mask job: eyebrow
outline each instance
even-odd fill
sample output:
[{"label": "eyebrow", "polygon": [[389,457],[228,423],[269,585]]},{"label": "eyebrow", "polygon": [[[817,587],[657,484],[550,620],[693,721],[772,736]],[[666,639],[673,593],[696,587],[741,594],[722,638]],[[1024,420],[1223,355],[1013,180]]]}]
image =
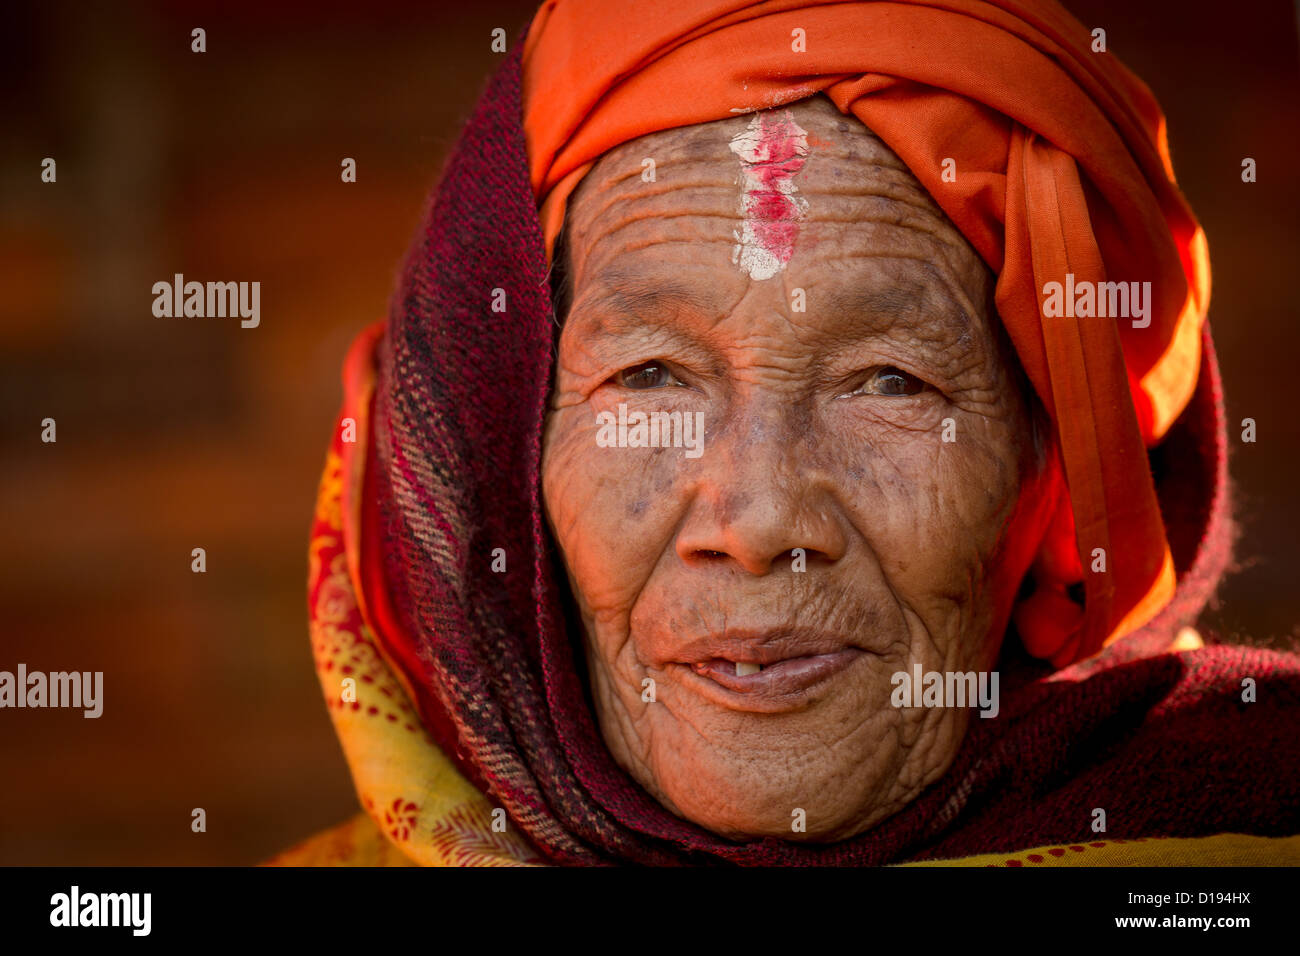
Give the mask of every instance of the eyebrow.
[{"label": "eyebrow", "polygon": [[632,316],[657,313],[666,306],[699,308],[704,303],[694,289],[670,280],[652,279],[644,273],[612,269],[601,274],[596,281],[597,291],[596,300],[604,306]]},{"label": "eyebrow", "polygon": [[714,313],[715,297],[709,295],[701,296],[698,288],[677,281],[651,276],[639,271],[611,267],[593,278],[594,291],[589,298],[585,296],[580,310],[588,315],[581,322],[588,330],[587,335],[615,337],[652,332],[659,335],[668,335],[697,348],[705,347],[696,332],[673,319],[673,314],[684,311]]},{"label": "eyebrow", "polygon": [[869,288],[854,286],[832,288],[822,293],[835,314],[859,316],[866,320],[882,319],[889,325],[900,316],[916,317],[927,327],[938,327],[958,341],[965,341],[971,333],[974,324],[972,315],[939,284],[893,285],[883,288]]}]

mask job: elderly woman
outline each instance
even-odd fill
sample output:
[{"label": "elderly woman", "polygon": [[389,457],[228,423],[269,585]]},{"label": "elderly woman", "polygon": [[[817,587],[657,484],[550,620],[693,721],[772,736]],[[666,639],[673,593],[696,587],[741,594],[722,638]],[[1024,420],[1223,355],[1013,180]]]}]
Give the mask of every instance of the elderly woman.
[{"label": "elderly woman", "polygon": [[1189,628],[1228,561],[1225,424],[1206,319],[1209,279],[1205,239],[1174,183],[1159,110],[1148,91],[1055,3],[1015,0],[943,4],[684,2],[656,4],[652,15],[596,0],[549,0],[495,76],[448,163],[387,322],[365,331],[347,358],[345,406],[328,460],[311,547],[312,634],[318,672],[366,813],[280,857],[280,862],[473,864],[1029,862],[1253,862],[1297,859],[1300,813],[1294,721],[1300,666],[1293,655],[1208,646]]}]

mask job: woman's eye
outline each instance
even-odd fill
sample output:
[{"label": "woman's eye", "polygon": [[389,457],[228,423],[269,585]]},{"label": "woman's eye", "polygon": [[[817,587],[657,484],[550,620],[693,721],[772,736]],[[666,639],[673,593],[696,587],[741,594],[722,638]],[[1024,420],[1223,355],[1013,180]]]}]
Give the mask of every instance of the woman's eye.
[{"label": "woman's eye", "polygon": [[615,375],[615,380],[619,385],[631,389],[650,389],[682,384],[662,363],[651,361],[622,370]]},{"label": "woman's eye", "polygon": [[891,365],[874,369],[854,394],[869,394],[893,397],[903,397],[918,394],[927,388],[926,382]]}]

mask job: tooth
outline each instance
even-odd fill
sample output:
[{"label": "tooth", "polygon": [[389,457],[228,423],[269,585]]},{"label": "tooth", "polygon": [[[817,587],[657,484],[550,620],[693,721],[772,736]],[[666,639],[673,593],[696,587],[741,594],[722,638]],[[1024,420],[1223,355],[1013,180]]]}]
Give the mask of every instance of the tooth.
[{"label": "tooth", "polygon": [[737,661],[735,668],[735,676],[745,676],[760,672],[762,668],[760,664],[751,662],[745,662]]}]

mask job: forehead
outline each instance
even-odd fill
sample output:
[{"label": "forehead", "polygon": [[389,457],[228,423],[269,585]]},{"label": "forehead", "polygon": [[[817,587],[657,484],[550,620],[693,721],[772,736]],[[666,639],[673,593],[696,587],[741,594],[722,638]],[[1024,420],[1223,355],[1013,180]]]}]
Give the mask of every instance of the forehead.
[{"label": "forehead", "polygon": [[873,211],[928,227],[947,224],[937,205],[898,157],[855,117],[842,115],[828,99],[814,97],[786,107],[653,133],[623,144],[602,155],[578,185],[569,202],[569,231],[593,254],[626,227],[634,229],[646,218],[717,217],[716,228],[728,237],[744,213],[743,192],[756,184],[747,174],[754,169],[755,152],[778,150],[793,144],[800,155],[766,185],[772,190],[788,191],[807,202],[805,219],[813,226],[829,227],[848,214],[858,213],[870,220]]},{"label": "forehead", "polygon": [[[987,274],[982,262],[901,160],[855,117],[842,115],[826,98],[814,97],[756,118],[753,114],[651,134],[608,151],[588,172],[570,199],[566,227],[574,291],[578,301],[602,298],[637,311],[651,305],[695,305],[723,310],[746,294],[756,277],[778,287],[805,289],[809,312],[881,311],[923,304],[929,311],[946,311],[969,324],[986,293]],[[747,210],[745,190],[754,188],[746,166],[757,128],[798,133],[800,154],[774,186],[800,204],[788,262],[770,273],[746,271],[741,256]]]}]

